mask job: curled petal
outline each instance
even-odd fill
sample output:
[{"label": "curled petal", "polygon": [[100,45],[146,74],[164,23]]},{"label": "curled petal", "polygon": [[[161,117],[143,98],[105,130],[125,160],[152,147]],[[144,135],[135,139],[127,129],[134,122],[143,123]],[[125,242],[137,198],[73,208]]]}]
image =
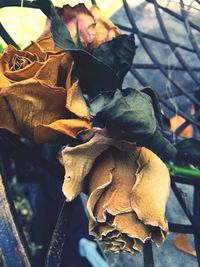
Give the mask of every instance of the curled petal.
[{"label": "curled petal", "polygon": [[[137,161],[139,166],[135,185],[133,187],[131,195],[131,205],[133,209],[136,213],[138,217],[144,224],[149,225],[160,228],[164,233],[168,233],[168,225],[165,217],[166,203],[169,195],[170,185],[170,181],[169,172],[165,164],[152,152],[146,148],[142,147],[140,151],[139,157]],[[161,234],[160,238],[163,240],[164,236]],[[156,244],[160,243],[158,239]]]},{"label": "curled petal", "polygon": [[100,44],[110,40],[119,35],[123,33],[114,25],[110,19],[108,19],[101,15],[100,9],[96,6],[92,6],[90,9],[91,12],[94,17],[96,22],[95,27],[95,37],[93,41],[90,45],[90,49],[93,50],[97,48]]},{"label": "curled petal", "polygon": [[4,98],[0,97],[0,128],[2,129],[6,129],[11,132],[15,134],[19,134],[19,129],[18,131],[17,125],[15,119],[15,118],[12,113],[9,106],[9,103],[8,103],[6,98]]},{"label": "curled petal", "polygon": [[90,115],[89,110],[86,103],[80,88],[79,86],[79,82],[77,79],[77,81],[73,83],[73,84],[67,91],[67,99],[66,108],[76,115],[81,118],[90,119]]},{"label": "curled petal", "polygon": [[31,79],[27,80],[12,84],[8,86],[3,88],[0,93],[0,97],[5,96],[9,103],[10,108],[13,115],[14,115],[17,126],[21,134],[29,138],[33,138],[35,126],[43,124],[48,124],[61,118],[65,118],[67,116],[67,112],[65,108],[65,89],[57,87],[54,88],[50,87],[43,83],[39,82],[39,80]]},{"label": "curled petal", "polygon": [[63,186],[63,192],[67,199],[71,201],[83,190],[84,184],[84,180],[90,171],[95,160],[102,152],[106,150],[113,141],[114,140],[99,134],[97,134],[86,143],[79,145],[75,147],[65,147],[62,153],[63,161],[65,169],[65,178]]},{"label": "curled petal", "polygon": [[49,124],[38,125],[35,130],[34,135],[34,139],[35,139],[37,143],[42,143],[46,141],[48,141],[55,138],[59,132],[73,138],[76,138],[78,134],[85,130],[91,129],[91,124],[86,121],[79,119],[63,119],[61,120],[57,120]]},{"label": "curled petal", "polygon": [[[57,86],[58,82],[59,82],[58,79],[60,79],[59,75],[59,71],[61,67],[61,63],[63,62],[67,62],[67,64],[71,65],[72,63],[71,58],[68,57],[68,54],[63,53],[63,54],[54,55],[53,57],[50,57],[38,71],[34,77],[44,82],[49,86],[53,86],[51,87]],[[52,67],[53,65],[53,69]]]}]

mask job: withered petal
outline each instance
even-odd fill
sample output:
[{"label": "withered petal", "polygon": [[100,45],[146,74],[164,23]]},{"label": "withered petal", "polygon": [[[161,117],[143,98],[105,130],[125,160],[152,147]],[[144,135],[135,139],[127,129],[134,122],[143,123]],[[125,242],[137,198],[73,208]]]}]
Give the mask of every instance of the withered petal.
[{"label": "withered petal", "polygon": [[48,137],[48,140],[50,140],[54,137],[56,137],[56,133],[61,133],[73,138],[75,138],[79,133],[83,131],[91,128],[91,124],[86,121],[79,119],[60,119],[62,120],[57,120],[53,122],[50,124],[37,125],[36,130],[35,128],[34,136],[37,143],[43,143]]},{"label": "withered petal", "polygon": [[[107,213],[114,215],[125,213],[132,211],[130,200],[131,191],[136,179],[135,174],[138,168],[135,156],[136,151],[130,152],[119,151],[118,149],[112,149],[111,154],[115,163],[115,168],[112,172],[112,183],[108,186],[106,190],[98,201],[98,202],[95,208],[95,212],[98,220],[105,220]],[[98,165],[98,159],[97,162]]]},{"label": "withered petal", "polygon": [[27,51],[33,54],[36,54],[38,57],[40,62],[41,61],[45,61],[47,58],[47,53],[45,52],[44,51],[42,47],[36,42],[34,42],[32,41],[30,45],[23,49],[23,51]]},{"label": "withered petal", "polygon": [[113,143],[113,139],[109,138],[97,133],[94,137],[93,137],[87,142],[83,144],[79,145],[75,147],[68,147],[64,148],[62,154],[65,170],[65,179],[63,187],[63,192],[67,199],[71,201],[83,190],[83,185],[85,177],[88,175],[96,158],[104,151]]},{"label": "withered petal", "polygon": [[65,107],[65,90],[62,88],[56,87],[52,89],[52,87],[48,87],[46,84],[42,83],[35,79],[29,79],[24,81],[18,82],[15,83],[3,88],[0,92],[0,96],[5,96],[8,101],[14,115],[17,126],[21,134],[27,137],[32,138],[34,133],[34,129],[37,125],[44,124],[48,124],[61,118],[66,117],[67,113]]},{"label": "withered petal", "polygon": [[57,84],[59,69],[60,68],[62,59],[65,57],[65,54],[58,54],[48,59],[44,64],[38,71],[34,77],[40,80],[53,87],[57,85]]},{"label": "withered petal", "polygon": [[149,227],[145,225],[140,221],[138,219],[135,213],[134,212],[130,212],[128,213],[120,214],[116,215],[114,221],[112,225],[113,226],[119,231],[124,234],[125,234],[131,238],[135,238],[143,242],[143,243],[151,237],[151,232]]},{"label": "withered petal", "polygon": [[170,185],[170,179],[169,172],[165,164],[161,161],[159,157],[152,152],[146,148],[142,147],[140,151],[139,157],[137,161],[139,167],[136,178],[136,182],[132,189],[131,200],[131,205],[137,216],[144,224],[159,227],[165,232],[169,231],[168,230],[168,225],[165,217],[166,203],[169,195]]},{"label": "withered petal", "polygon": [[16,122],[14,117],[7,102],[5,98],[1,97],[0,98],[0,127],[1,129],[5,129],[15,134],[19,134],[19,130],[18,130]]},{"label": "withered petal", "polygon": [[69,88],[67,90],[67,99],[66,108],[76,115],[81,118],[90,119],[90,115],[89,110],[86,103],[80,88],[79,86],[79,82],[77,79],[77,81],[73,83],[73,85]]},{"label": "withered petal", "polygon": [[38,71],[43,65],[44,63],[36,61],[35,61],[23,68],[15,71],[6,71],[5,70],[4,75],[12,81],[20,81],[34,77],[35,75]]},{"label": "withered petal", "polygon": [[[95,223],[96,221],[96,217],[94,214],[94,210],[97,203],[102,194],[108,186],[112,181],[113,176],[112,173],[115,167],[115,162],[111,154],[111,150],[107,150],[101,155],[98,158],[94,164],[90,174],[88,178],[89,182],[89,191],[90,195],[88,199],[87,206],[88,211],[90,215],[91,221],[92,219]],[[90,231],[93,231],[92,226],[90,222]]]}]

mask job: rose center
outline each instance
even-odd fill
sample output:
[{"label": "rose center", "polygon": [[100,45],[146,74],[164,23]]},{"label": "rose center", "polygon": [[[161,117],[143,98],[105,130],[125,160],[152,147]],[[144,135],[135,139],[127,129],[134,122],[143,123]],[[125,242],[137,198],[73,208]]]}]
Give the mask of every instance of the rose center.
[{"label": "rose center", "polygon": [[14,71],[25,68],[28,65],[32,63],[32,62],[29,58],[17,55],[14,55],[12,59],[12,64],[11,71]]}]

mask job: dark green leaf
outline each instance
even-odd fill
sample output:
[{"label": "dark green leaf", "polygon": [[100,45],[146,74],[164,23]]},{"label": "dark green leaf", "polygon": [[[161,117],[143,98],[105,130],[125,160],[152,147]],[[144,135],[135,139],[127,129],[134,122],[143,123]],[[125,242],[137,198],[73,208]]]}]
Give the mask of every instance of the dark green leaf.
[{"label": "dark green leaf", "polygon": [[76,20],[76,24],[77,38],[77,43],[76,44],[77,48],[84,49],[84,47],[81,41],[80,33],[79,28],[78,21],[78,17]]},{"label": "dark green leaf", "polygon": [[111,40],[101,44],[94,52],[94,56],[101,60],[103,62],[110,66],[114,71],[119,79],[122,81],[124,77],[129,70],[131,66],[135,52],[136,49],[134,35],[128,35],[124,34],[119,36],[118,36]]},{"label": "dark green leaf", "polygon": [[149,87],[144,87],[146,88],[142,88],[140,91],[150,96],[151,98],[154,109],[154,112],[157,120],[162,130],[169,130],[170,128],[170,120],[163,114],[160,103],[159,102],[159,98],[157,94],[153,89]]},{"label": "dark green leaf", "polygon": [[167,139],[163,137],[162,133],[157,129],[157,123],[153,105],[150,96],[141,91],[132,88],[128,88],[121,91],[117,90],[112,96],[111,92],[101,94],[91,101],[90,105],[92,110],[93,114],[96,114],[96,118],[106,126],[110,131],[115,138],[125,139],[136,143],[141,146],[146,146],[160,156],[160,157],[169,159],[175,156],[176,150]]},{"label": "dark green leaf", "polygon": [[39,7],[43,12],[51,21],[51,30],[54,41],[58,47],[59,47],[66,50],[75,48],[75,45],[71,37],[70,33],[62,21],[55,8],[50,0],[36,0],[37,3]]},{"label": "dark green leaf", "polygon": [[195,139],[193,138],[189,138],[191,139],[186,139],[176,144],[176,147],[178,151],[177,159],[188,164],[195,164],[200,165],[200,140]]},{"label": "dark green leaf", "polygon": [[75,63],[77,73],[79,78],[82,91],[90,96],[94,97],[103,91],[114,90],[121,87],[121,84],[119,80],[112,69],[110,67],[103,63],[88,52],[83,50],[79,50],[73,51],[71,50]]}]

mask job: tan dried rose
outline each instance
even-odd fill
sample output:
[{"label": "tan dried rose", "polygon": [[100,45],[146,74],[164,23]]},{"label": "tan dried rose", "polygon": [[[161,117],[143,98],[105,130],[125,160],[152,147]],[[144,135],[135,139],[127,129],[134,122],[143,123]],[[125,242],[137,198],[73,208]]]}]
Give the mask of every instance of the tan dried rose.
[{"label": "tan dried rose", "polygon": [[89,197],[87,205],[90,217],[89,226],[89,231],[97,240],[105,242],[105,249],[117,253],[124,251],[132,253],[139,252],[146,240],[152,239],[159,247],[165,239],[168,232],[168,225],[165,216],[166,203],[168,198],[170,187],[170,179],[168,170],[164,163],[152,152],[146,148],[142,147],[137,147],[131,142],[115,140],[106,136],[98,131],[89,141],[78,146],[74,147],[66,147],[63,151],[62,155],[66,173],[63,188],[63,192],[69,201],[73,200],[80,192],[85,191],[87,187]]},{"label": "tan dried rose", "polygon": [[[69,4],[65,5],[61,8],[57,8],[57,11],[61,18],[64,23],[68,29],[74,42],[77,43],[77,24],[78,22],[78,27],[82,44],[91,51],[98,47],[100,44],[110,40],[119,35],[123,33],[112,23],[112,21],[102,16],[100,10],[97,6],[93,6],[88,10],[85,5],[81,3],[76,5],[72,8]],[[51,23],[49,19],[47,19],[45,29],[41,36],[39,37],[38,41],[40,44],[44,42],[47,47],[47,42],[49,47],[53,48],[54,44],[52,43],[52,39],[50,31]]]},{"label": "tan dried rose", "polygon": [[38,143],[49,141],[57,137],[58,133],[62,133],[75,138],[77,134],[83,130],[91,128],[90,115],[86,104],[80,89],[78,79],[72,76],[73,61],[70,54],[62,51],[56,52],[49,51],[45,52],[39,44],[34,42],[22,51],[17,50],[10,44],[0,58],[0,128],[6,129],[16,134],[24,136],[33,139]]}]

